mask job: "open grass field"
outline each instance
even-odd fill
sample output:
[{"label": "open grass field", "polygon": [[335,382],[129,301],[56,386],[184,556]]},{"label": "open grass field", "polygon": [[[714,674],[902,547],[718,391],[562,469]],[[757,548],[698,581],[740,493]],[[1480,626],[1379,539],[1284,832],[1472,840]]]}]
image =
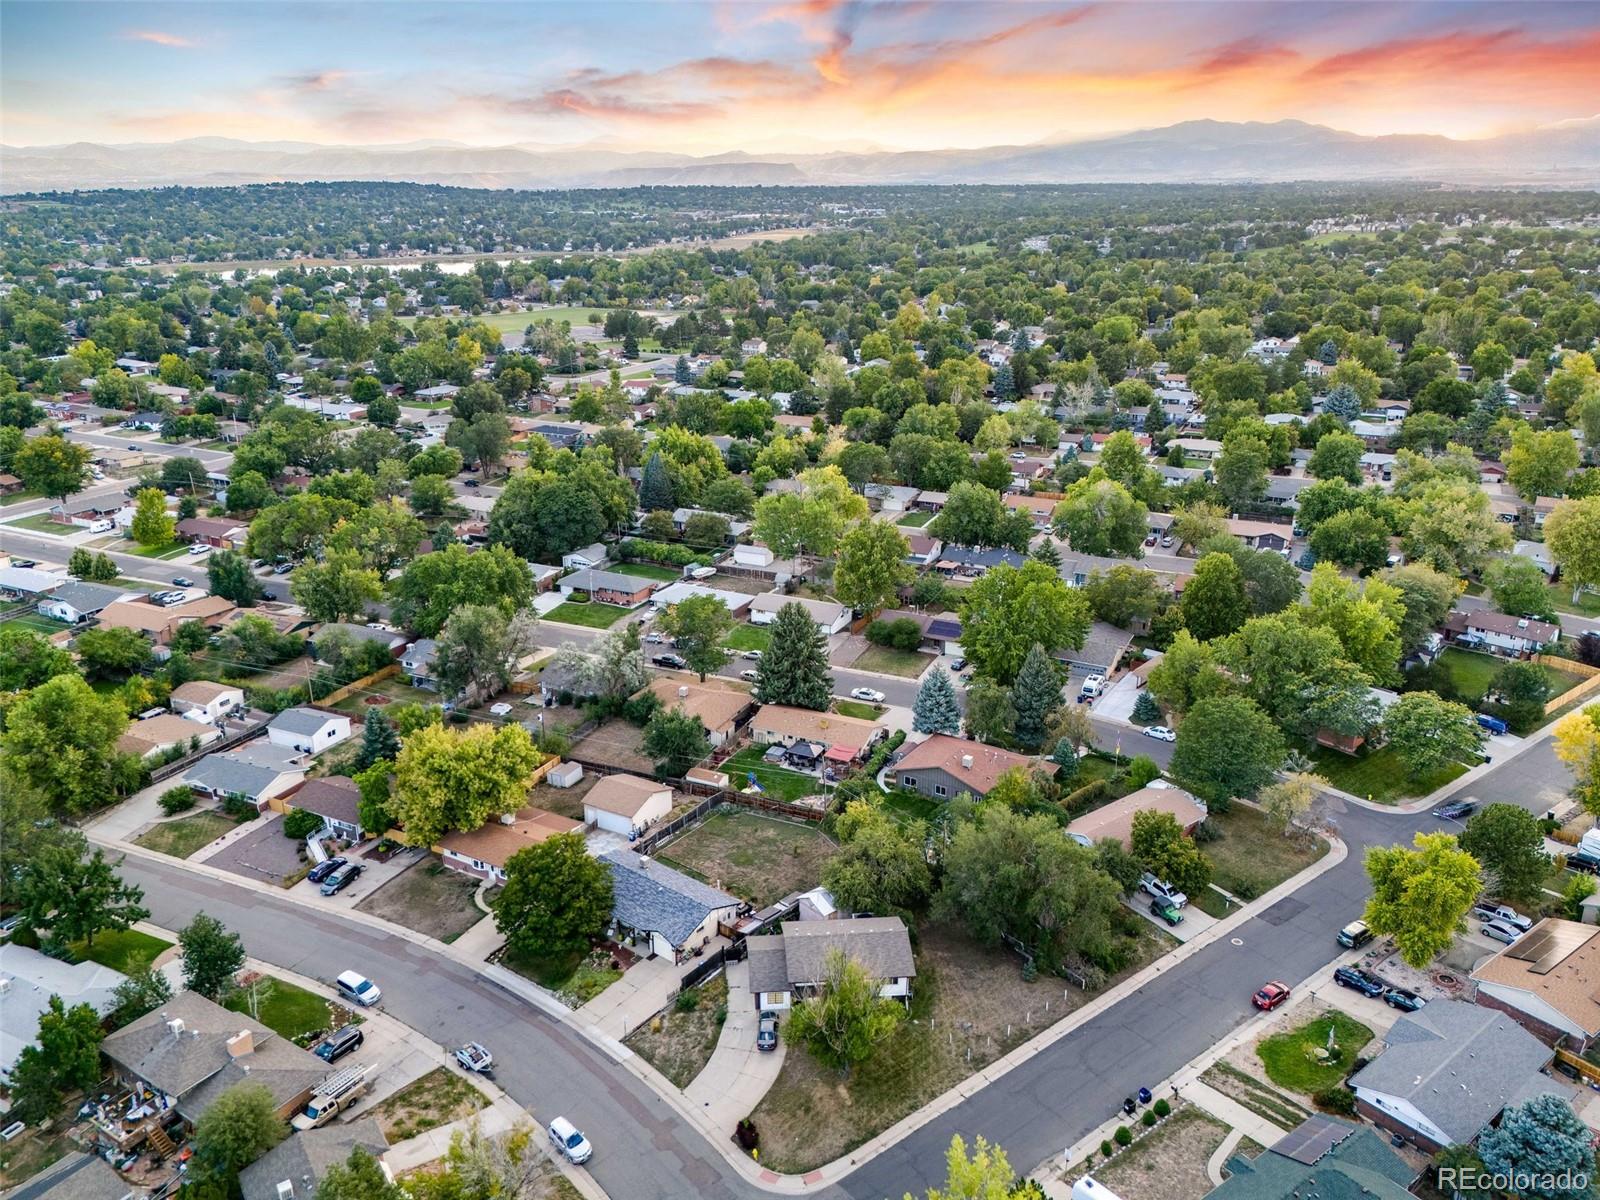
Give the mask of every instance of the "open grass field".
[{"label": "open grass field", "polygon": [[362,691],[354,693],[332,706],[336,710],[364,720],[365,714],[376,709],[380,710],[388,706],[368,703],[369,700],[379,696],[386,697],[390,705],[407,702],[415,702],[425,704],[439,704],[441,700],[439,693],[413,687],[399,675],[378,681]]},{"label": "open grass field", "polygon": [[160,823],[134,839],[136,844],[174,857],[186,859],[235,827],[235,823],[219,813],[207,811]]},{"label": "open grass field", "polygon": [[1202,854],[1213,866],[1213,883],[1244,900],[1254,899],[1321,858],[1328,850],[1328,844],[1319,838],[1310,843],[1284,837],[1259,810],[1235,803],[1227,814],[1212,814],[1210,823],[1223,832],[1223,838],[1202,845]]},{"label": "open grass field", "polygon": [[626,1044],[678,1088],[685,1088],[704,1068],[715,1049],[726,1013],[727,983],[725,975],[720,974],[681,995],[692,997],[692,1007],[682,1007],[675,1000],[660,1017],[661,1028],[652,1030],[648,1021],[625,1039]]},{"label": "open grass field", "polygon": [[0,496],[0,508],[7,507],[32,501],[36,501],[45,498],[41,493],[35,490],[26,488],[8,495]]},{"label": "open grass field", "polygon": [[690,870],[693,874],[761,908],[790,893],[813,887],[819,882],[822,868],[838,848],[814,826],[783,820],[740,809],[724,809],[657,850],[655,857]]},{"label": "open grass field", "polygon": [[[286,1039],[305,1046],[312,1035],[320,1034],[335,1026],[334,1013],[340,1014],[340,1024],[348,1023],[349,1013],[340,1006],[290,982],[271,976],[263,976],[258,986],[256,1019]],[[224,1007],[236,1012],[248,1013],[252,1011],[251,988],[247,987],[234,992],[224,1000]]]},{"label": "open grass field", "polygon": [[104,931],[96,935],[93,944],[77,943],[71,948],[79,959],[93,962],[126,973],[137,959],[148,965],[173,944],[153,935],[134,930],[117,931]]},{"label": "open grass field", "polygon": [[583,603],[568,601],[560,604],[544,615],[544,620],[599,629],[609,628],[633,610],[617,606],[593,602]]},{"label": "open grass field", "polygon": [[852,669],[882,673],[911,678],[919,678],[935,659],[934,655],[918,652],[908,652],[881,646],[871,645],[851,664]]},{"label": "open grass field", "polygon": [[451,942],[486,916],[475,904],[473,897],[478,885],[476,879],[451,870],[432,858],[418,862],[363,899],[357,906],[358,910],[380,917],[447,943]]},{"label": "open grass field", "polygon": [[748,785],[747,773],[753,772],[761,787],[775,799],[791,802],[823,790],[821,782],[815,777],[763,762],[762,756],[766,747],[747,746],[724,763],[720,769],[729,775],[732,785],[738,790]]},{"label": "open grass field", "polygon": [[[516,312],[485,313],[471,318],[474,322],[480,322],[500,332],[521,332],[530,325],[548,319],[558,322],[565,321],[575,326],[592,324],[591,314],[602,313],[600,324],[604,321],[604,309],[562,306]],[[412,325],[417,321],[415,316],[397,318],[401,324]]]},{"label": "open grass field", "polygon": [[1433,771],[1413,777],[1392,750],[1386,747],[1370,753],[1364,752],[1351,756],[1323,747],[1316,747],[1310,754],[1315,770],[1337,788],[1378,803],[1393,804],[1402,799],[1427,795],[1465,773],[1469,765],[1461,763],[1449,763]]},{"label": "open grass field", "polygon": [[766,651],[770,644],[770,626],[762,626],[742,624],[734,627],[724,640],[723,645],[728,648],[739,651],[752,650]]},{"label": "open grass field", "polygon": [[[1300,1026],[1263,1039],[1256,1048],[1268,1078],[1278,1086],[1309,1096],[1322,1089],[1339,1083],[1350,1071],[1357,1057],[1374,1036],[1370,1028],[1341,1012],[1332,1010]],[[1327,1061],[1319,1061],[1316,1051],[1326,1051],[1331,1029],[1337,1053]]]}]

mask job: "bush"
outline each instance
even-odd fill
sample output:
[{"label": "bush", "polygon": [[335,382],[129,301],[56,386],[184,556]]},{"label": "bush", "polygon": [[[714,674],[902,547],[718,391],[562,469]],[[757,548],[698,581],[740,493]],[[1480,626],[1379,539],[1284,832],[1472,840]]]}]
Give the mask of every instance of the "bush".
[{"label": "bush", "polygon": [[676,994],[673,1004],[674,1010],[680,1013],[686,1013],[694,1011],[698,1006],[700,997],[697,989],[691,988],[685,988]]},{"label": "bush", "polygon": [[1341,1084],[1334,1084],[1315,1092],[1312,1099],[1318,1107],[1330,1112],[1343,1115],[1354,1115],[1356,1111],[1356,1098],[1354,1093]]},{"label": "bush", "polygon": [[645,691],[623,703],[621,712],[624,718],[635,726],[643,727],[661,706],[661,701],[654,692]]},{"label": "bush", "polygon": [[309,837],[323,827],[324,821],[320,815],[306,810],[296,808],[290,811],[283,819],[283,832],[286,837],[296,840],[301,840]]},{"label": "bush", "polygon": [[256,819],[260,814],[254,803],[247,797],[239,793],[231,793],[222,799],[220,803],[220,808],[223,814],[237,822]]},{"label": "bush", "polygon": [[1076,814],[1087,808],[1089,804],[1105,795],[1108,789],[1107,780],[1099,779],[1091,782],[1067,795],[1062,802],[1069,814]]},{"label": "bush", "polygon": [[1201,821],[1193,830],[1191,834],[1192,840],[1197,844],[1208,844],[1220,840],[1225,836],[1223,831],[1208,818]]},{"label": "bush", "polygon": [[1103,1140],[1101,1144],[1101,1152],[1103,1156],[1108,1159],[1114,1154],[1114,1148],[1111,1140]]},{"label": "bush", "polygon": [[1155,1101],[1152,1109],[1158,1118],[1164,1118],[1171,1114],[1171,1107],[1167,1100],[1163,1098]]},{"label": "bush", "polygon": [[748,1151],[756,1148],[759,1144],[759,1133],[754,1123],[748,1117],[740,1119],[736,1126],[736,1139],[741,1147]]},{"label": "bush", "polygon": [[1123,1147],[1130,1145],[1133,1140],[1133,1135],[1130,1129],[1125,1126],[1119,1126],[1115,1131],[1113,1136],[1117,1145]]},{"label": "bush", "polygon": [[897,618],[891,621],[880,619],[870,622],[865,634],[868,641],[874,644],[909,652],[916,652],[922,641],[922,630],[917,622],[909,618]]},{"label": "bush", "polygon": [[172,815],[192,809],[196,801],[193,791],[189,787],[180,785],[167,790],[158,798],[158,805],[165,814]]},{"label": "bush", "polygon": [[1140,1122],[1147,1128],[1154,1127],[1158,1119],[1156,1114],[1152,1111],[1147,1110],[1143,1115]]},{"label": "bush", "polygon": [[1154,760],[1146,756],[1141,755],[1134,758],[1126,771],[1125,784],[1130,790],[1138,790],[1161,777],[1161,770]]},{"label": "bush", "polygon": [[625,539],[618,545],[618,554],[623,561],[647,561],[669,566],[680,567],[692,564],[704,564],[707,560],[707,555],[682,545],[641,539]]}]

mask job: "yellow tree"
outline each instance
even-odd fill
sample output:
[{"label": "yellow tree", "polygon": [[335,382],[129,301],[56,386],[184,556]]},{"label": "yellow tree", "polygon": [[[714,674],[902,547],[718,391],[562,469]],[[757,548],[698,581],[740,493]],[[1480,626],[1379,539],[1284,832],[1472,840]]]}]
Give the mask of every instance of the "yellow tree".
[{"label": "yellow tree", "polygon": [[1552,730],[1555,754],[1571,770],[1585,806],[1591,812],[1600,814],[1600,705],[1592,705],[1582,710],[1570,713],[1557,722]]},{"label": "yellow tree", "polygon": [[[969,1158],[963,1138],[954,1135],[947,1153],[947,1179],[944,1189],[929,1188],[925,1194],[927,1200],[1011,1200],[1042,1195],[1032,1181],[1019,1181],[1002,1148],[990,1145],[982,1136],[977,1138],[973,1153]],[[915,1200],[908,1192],[904,1200]]]}]

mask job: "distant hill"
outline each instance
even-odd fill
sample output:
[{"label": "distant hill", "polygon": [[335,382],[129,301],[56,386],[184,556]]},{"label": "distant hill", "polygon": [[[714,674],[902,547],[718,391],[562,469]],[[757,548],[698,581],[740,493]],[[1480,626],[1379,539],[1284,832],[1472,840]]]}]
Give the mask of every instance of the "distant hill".
[{"label": "distant hill", "polygon": [[378,180],[510,188],[707,184],[730,185],[933,183],[1212,182],[1404,179],[1467,183],[1581,187],[1600,185],[1600,118],[1470,142],[1429,135],[1369,137],[1298,121],[1235,123],[1201,120],[1095,139],[952,150],[692,155],[595,147],[524,145],[478,147],[431,139],[399,145],[324,145],[296,142],[256,143],[209,137],[166,143],[0,147],[0,174],[6,192],[316,180]]}]

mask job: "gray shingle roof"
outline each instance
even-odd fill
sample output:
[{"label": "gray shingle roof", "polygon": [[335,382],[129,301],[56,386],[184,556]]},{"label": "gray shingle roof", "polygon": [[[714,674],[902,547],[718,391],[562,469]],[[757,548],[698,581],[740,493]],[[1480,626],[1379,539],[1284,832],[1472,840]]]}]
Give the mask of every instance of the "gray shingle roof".
[{"label": "gray shingle roof", "polygon": [[1385,1050],[1349,1080],[1353,1086],[1405,1099],[1456,1143],[1469,1143],[1529,1082],[1551,1058],[1553,1052],[1503,1013],[1460,1001],[1436,1000],[1417,1012],[1401,1016],[1385,1039]]},{"label": "gray shingle roof", "polygon": [[89,582],[75,581],[56,590],[50,597],[51,602],[66,603],[81,613],[90,614],[96,613],[111,603],[129,594],[128,590]]},{"label": "gray shingle roof", "polygon": [[[1382,1138],[1369,1128],[1351,1125],[1349,1135],[1310,1165],[1295,1160],[1274,1147],[1250,1160],[1238,1155],[1228,1162],[1229,1179],[1207,1194],[1206,1200],[1290,1200],[1295,1197],[1315,1195],[1320,1200],[1407,1200],[1415,1172],[1386,1146]],[[1294,1139],[1293,1132],[1283,1142]]]},{"label": "gray shingle roof", "polygon": [[779,934],[748,938],[750,987],[752,991],[788,991],[800,986],[820,984],[826,977],[826,959],[835,949],[861,964],[873,979],[910,978],[917,973],[907,930],[898,916],[811,921],[786,921]]},{"label": "gray shingle roof", "polygon": [[345,1124],[337,1124],[294,1134],[238,1174],[244,1200],[278,1200],[278,1183],[288,1180],[294,1187],[295,1197],[313,1197],[320,1181],[329,1168],[347,1162],[353,1149],[361,1147],[377,1158],[388,1148],[388,1143],[376,1119],[368,1117]]},{"label": "gray shingle roof", "polygon": [[629,851],[618,850],[601,857],[612,872],[614,895],[613,914],[619,923],[633,930],[659,933],[677,947],[715,910],[740,904],[737,898],[693,879],[655,861],[648,861]]},{"label": "gray shingle roof", "polygon": [[269,729],[280,730],[295,734],[312,735],[320,731],[330,720],[334,719],[333,715],[302,706],[284,710],[271,721]]},{"label": "gray shingle roof", "polygon": [[110,1166],[98,1157],[79,1152],[63,1159],[42,1170],[17,1187],[4,1193],[4,1200],[125,1200],[134,1192]]},{"label": "gray shingle roof", "polygon": [[282,776],[287,770],[247,762],[232,754],[213,754],[204,758],[188,770],[184,779],[192,785],[219,794],[239,793],[255,799]]},{"label": "gray shingle roof", "polygon": [[560,587],[587,591],[600,590],[610,590],[631,594],[650,588],[653,581],[639,577],[585,567],[560,580]]}]

